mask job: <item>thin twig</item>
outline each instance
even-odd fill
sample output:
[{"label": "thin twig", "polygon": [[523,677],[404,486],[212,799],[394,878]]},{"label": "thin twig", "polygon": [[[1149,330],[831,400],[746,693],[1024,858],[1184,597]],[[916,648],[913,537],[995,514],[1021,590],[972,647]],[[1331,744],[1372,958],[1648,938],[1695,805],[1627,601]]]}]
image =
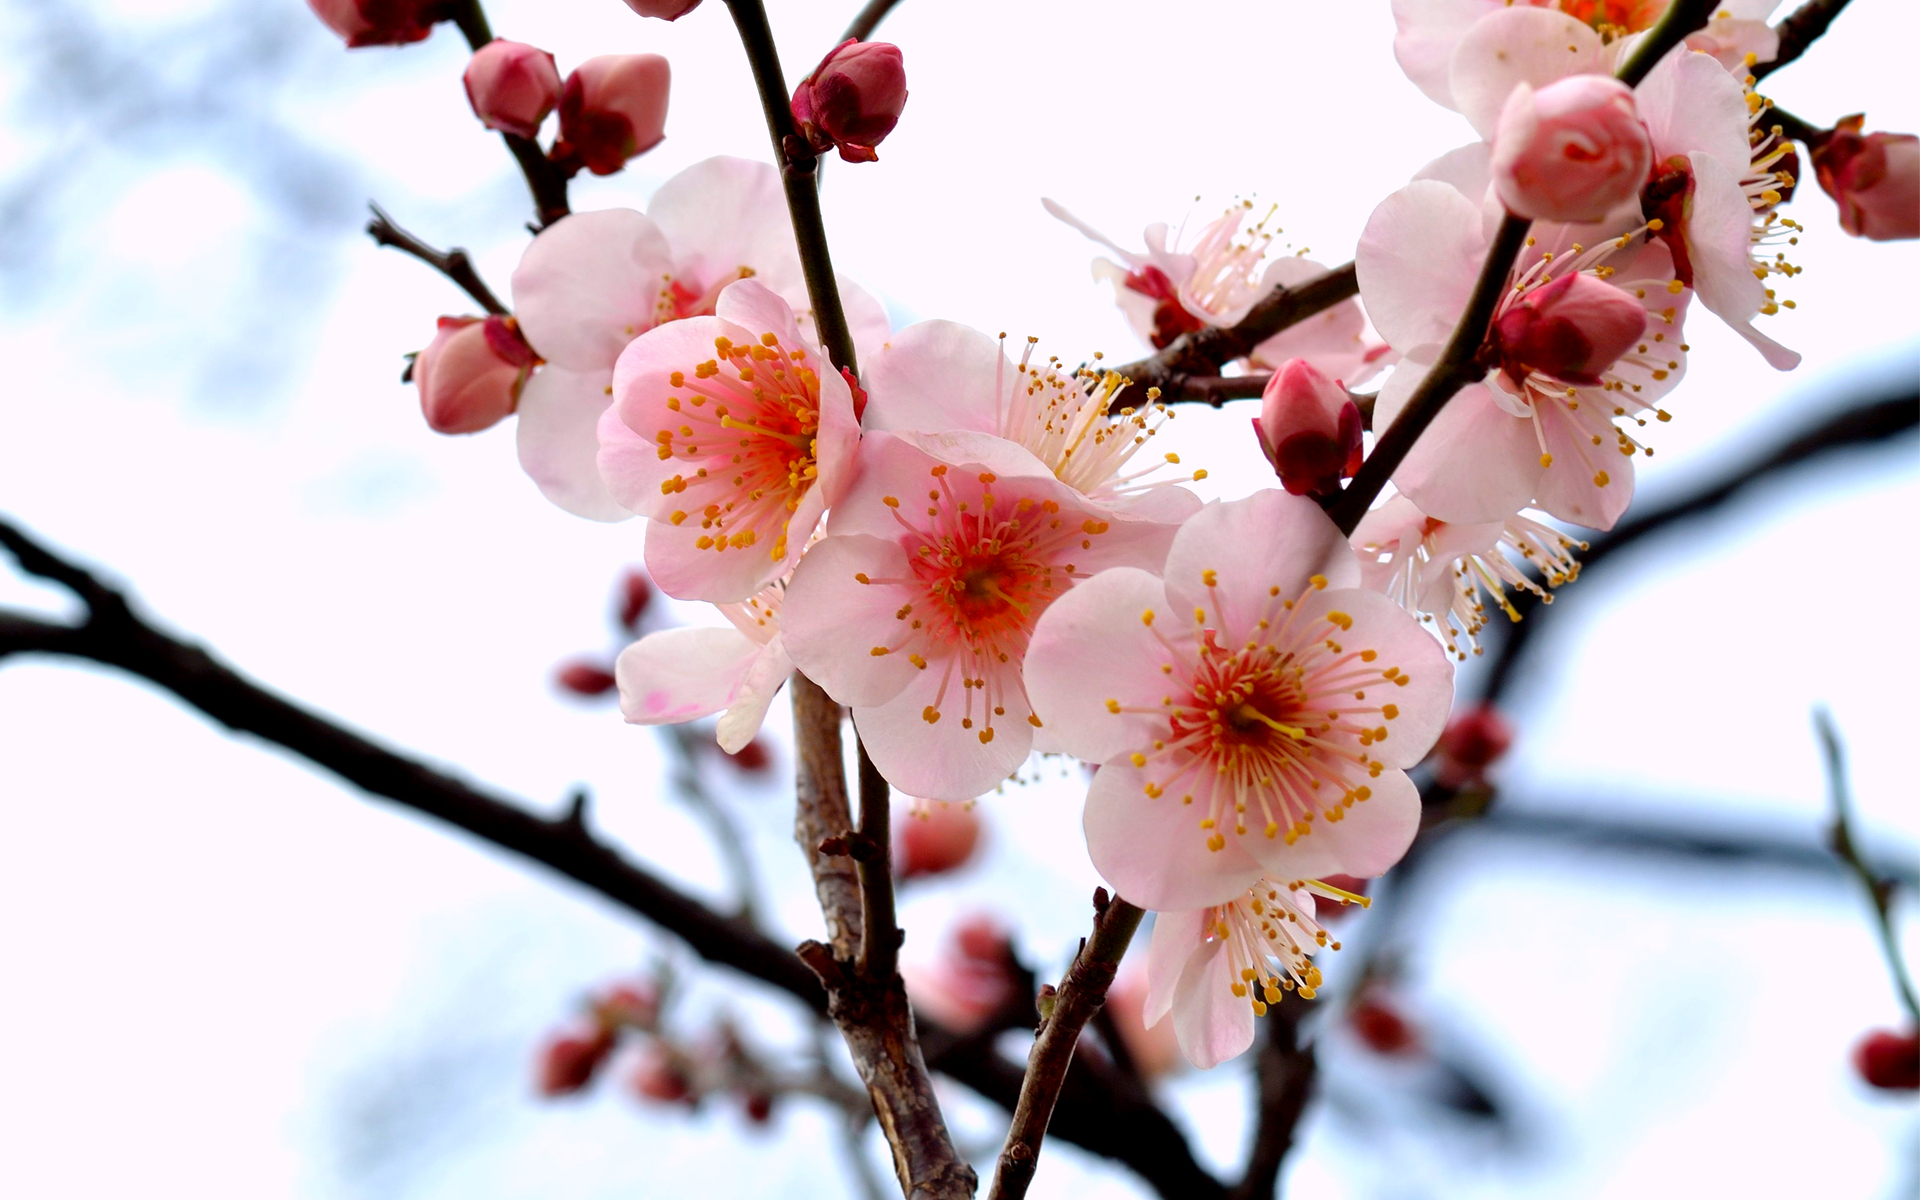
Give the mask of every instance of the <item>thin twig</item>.
[{"label": "thin twig", "polygon": [[862,851],[857,858],[862,901],[862,934],[858,968],[869,981],[885,984],[897,974],[897,953],[902,935],[897,923],[891,861],[890,787],[873,763],[863,744],[858,747],[860,812],[858,833]]},{"label": "thin twig", "polygon": [[1822,748],[1833,812],[1828,838],[1834,854],[1844,862],[1863,887],[1874,913],[1876,930],[1896,990],[1914,1024],[1920,1027],[1920,998],[1901,954],[1892,914],[1894,882],[1878,875],[1859,853],[1854,837],[1850,793],[1842,744],[1830,712],[1823,707],[1816,707],[1813,714],[1814,728]]},{"label": "thin twig", "polygon": [[377,244],[398,249],[433,267],[462,289],[489,314],[506,315],[510,310],[500,302],[478,273],[464,249],[456,247],[443,251],[437,250],[393,222],[390,216],[375,203],[369,202],[369,208],[373,215],[366,227],[366,232]]},{"label": "thin twig", "polygon": [[1091,1016],[1103,1003],[1118,966],[1144,914],[1142,910],[1099,889],[1095,897],[1096,912],[1092,936],[1082,945],[1055,995],[1052,1009],[1043,1019],[1030,1054],[1014,1118],[998,1163],[988,1200],[1017,1200],[1025,1195],[1035,1173],[1039,1152],[1083,1028]]},{"label": "thin twig", "polygon": [[1779,36],[1779,50],[1771,62],[1756,65],[1750,72],[1757,78],[1762,78],[1799,58],[1811,44],[1825,34],[1832,22],[1851,0],[1809,0],[1775,26]]},{"label": "thin twig", "polygon": [[1230,1191],[1231,1200],[1271,1200],[1276,1194],[1281,1169],[1294,1141],[1294,1131],[1312,1094],[1318,1066],[1313,1043],[1301,1037],[1300,1026],[1315,1002],[1291,996],[1267,1013],[1265,1036],[1256,1057],[1256,1110],[1254,1142],[1241,1181]]},{"label": "thin twig", "polygon": [[1177,375],[1161,390],[1157,399],[1162,403],[1203,403],[1218,409],[1228,400],[1255,398],[1261,396],[1271,376],[1271,372],[1256,372],[1234,376],[1204,375],[1195,376]]},{"label": "thin twig", "polygon": [[[521,169],[534,201],[537,217],[534,227],[535,232],[567,216],[570,212],[567,174],[547,157],[535,140],[503,132],[502,138]],[[480,0],[456,0],[451,18],[475,52],[494,39]]]},{"label": "thin twig", "polygon": [[899,4],[901,0],[870,0],[860,11],[842,34],[841,42],[851,39],[861,41],[869,40],[877,27],[891,11],[895,7]]},{"label": "thin twig", "polygon": [[733,816],[707,788],[700,769],[703,755],[714,749],[711,741],[687,725],[665,725],[656,727],[670,751],[669,780],[681,800],[706,822],[735,892],[737,917],[757,927],[765,904],[761,902],[758,878],[742,831]]}]

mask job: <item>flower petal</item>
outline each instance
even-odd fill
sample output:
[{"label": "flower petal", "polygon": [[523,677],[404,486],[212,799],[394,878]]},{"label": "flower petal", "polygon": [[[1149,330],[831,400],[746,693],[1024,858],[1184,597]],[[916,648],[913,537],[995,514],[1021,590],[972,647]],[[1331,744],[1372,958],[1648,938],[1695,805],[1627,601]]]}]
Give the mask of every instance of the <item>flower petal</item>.
[{"label": "flower petal", "polygon": [[667,241],[650,217],[626,208],[572,214],[542,231],[527,248],[512,278],[515,315],[529,343],[547,362],[582,372],[610,367],[629,341],[653,325],[658,294],[673,265]]},{"label": "flower petal", "polygon": [[1063,752],[1095,764],[1150,744],[1167,722],[1156,713],[1113,713],[1108,706],[1109,699],[1128,707],[1154,708],[1166,687],[1161,665],[1173,659],[1154,629],[1143,622],[1143,614],[1150,610],[1165,617],[1165,627],[1178,642],[1192,640],[1171,606],[1161,580],[1145,570],[1124,567],[1103,571],[1066,592],[1041,615],[1028,648],[1023,669],[1028,696],[1042,724],[1034,739],[1041,752]]},{"label": "flower petal", "polygon": [[[1584,421],[1579,418],[1597,405],[1585,405],[1580,413],[1570,413],[1559,403],[1542,404],[1540,419],[1553,464],[1541,472],[1535,487],[1534,505],[1562,521],[1602,530],[1610,529],[1631,502],[1635,477],[1633,456],[1619,454],[1612,424],[1595,418]],[[1596,435],[1602,439],[1598,447],[1592,443]]]},{"label": "flower petal", "polygon": [[[854,724],[875,766],[894,788],[930,800],[968,801],[998,786],[1026,760],[1034,733],[1016,667],[1003,668],[1001,678],[989,680],[993,694],[1007,711],[994,719],[989,741],[981,738],[987,731],[979,701],[951,674],[936,667],[914,673],[904,690],[883,705],[853,709]],[[929,723],[925,714],[931,709],[938,711],[938,719]],[[970,717],[964,711],[969,700],[976,706]]]},{"label": "flower petal", "polygon": [[1289,846],[1281,839],[1244,838],[1265,872],[1281,879],[1312,879],[1339,873],[1370,878],[1386,871],[1403,857],[1419,828],[1421,806],[1418,790],[1404,771],[1388,769],[1366,783],[1371,797],[1345,809],[1341,821],[1314,820],[1310,831]]},{"label": "flower petal", "polygon": [[[1528,504],[1541,472],[1539,446],[1529,422],[1506,413],[1495,401],[1487,384],[1470,384],[1449,399],[1393,474],[1394,485],[1426,513],[1440,520],[1470,523],[1503,520]],[[1388,379],[1375,403],[1375,429],[1390,429],[1439,352],[1436,346],[1413,350]]]},{"label": "flower petal", "polygon": [[623,715],[628,722],[639,724],[670,724],[693,720],[721,710],[734,703],[750,669],[763,648],[731,627],[672,628],[650,634],[623,649],[615,665]]},{"label": "flower petal", "polygon": [[1165,1017],[1172,1006],[1174,993],[1183,968],[1205,937],[1206,910],[1156,913],[1146,961],[1147,992],[1142,1015],[1144,1024],[1150,1028]]},{"label": "flower petal", "polygon": [[793,673],[793,663],[786,653],[782,635],[777,634],[763,646],[744,674],[737,696],[717,723],[716,738],[720,749],[729,754],[737,753],[759,732],[771,702]]},{"label": "flower petal", "polygon": [[1461,37],[1478,20],[1501,7],[1505,0],[1393,0],[1392,9],[1396,24],[1394,55],[1405,74],[1423,93],[1444,107],[1456,109],[1450,84],[1450,71],[1453,53]]},{"label": "flower petal", "polygon": [[1403,354],[1418,345],[1445,342],[1468,299],[1486,253],[1480,206],[1447,183],[1421,179],[1389,195],[1374,209],[1361,236],[1355,260],[1363,304],[1382,337]]},{"label": "flower petal", "polygon": [[1219,629],[1228,645],[1247,639],[1276,596],[1290,601],[1310,589],[1312,576],[1322,576],[1332,588],[1351,588],[1359,583],[1359,561],[1345,537],[1314,500],[1268,488],[1240,500],[1210,504],[1181,526],[1167,555],[1165,577],[1173,627],[1192,626],[1195,609],[1206,610],[1206,625]]},{"label": "flower petal", "polygon": [[1454,692],[1454,665],[1439,641],[1412,616],[1383,595],[1356,589],[1322,591],[1301,605],[1298,619],[1312,619],[1329,610],[1339,610],[1352,618],[1352,626],[1342,640],[1348,650],[1374,649],[1381,671],[1395,670],[1395,682],[1368,686],[1369,698],[1394,704],[1397,715],[1380,719],[1389,736],[1375,741],[1368,752],[1389,768],[1406,769],[1423,760],[1439,737],[1451,709]]},{"label": "flower petal", "polygon": [[1176,1036],[1184,1055],[1199,1069],[1208,1069],[1245,1051],[1253,1043],[1255,1020],[1249,999],[1234,996],[1231,958],[1220,941],[1212,941],[1196,947],[1179,976],[1172,1005]]},{"label": "flower petal", "polygon": [[1484,140],[1492,140],[1501,110],[1514,87],[1525,82],[1536,89],[1575,74],[1610,74],[1610,60],[1597,32],[1580,20],[1553,9],[1517,6],[1489,14],[1474,24],[1459,40],[1448,71],[1454,104]]},{"label": "flower petal", "polygon": [[698,294],[744,267],[752,271],[754,278],[778,294],[805,297],[804,282],[782,186],[776,168],[767,163],[719,155],[693,164],[659,186],[647,209],[673,249],[675,279]]},{"label": "flower petal", "polygon": [[633,514],[617,502],[600,475],[597,425],[610,406],[610,369],[579,372],[550,364],[535,372],[523,388],[518,402],[517,447],[521,467],[550,501],[572,514],[599,521],[620,521]]},{"label": "flower petal", "polygon": [[1152,799],[1145,794],[1146,775],[1123,758],[1101,765],[1088,792],[1083,819],[1090,857],[1096,869],[1119,894],[1138,906],[1158,911],[1197,909],[1227,901],[1252,885],[1262,872],[1259,864],[1242,845],[1243,839],[1230,838],[1220,851],[1209,851],[1197,807],[1185,805],[1171,791]]},{"label": "flower petal", "polygon": [[957,322],[936,320],[917,323],[894,334],[883,352],[868,364],[864,382],[871,396],[863,423],[868,429],[933,431],[966,430],[990,434],[1000,433],[998,406],[1002,383],[1015,375],[997,340]]},{"label": "flower petal", "polygon": [[1749,115],[1742,86],[1736,78],[1710,56],[1683,50],[1663,58],[1636,89],[1636,105],[1652,141],[1656,166],[1675,156],[1709,155],[1731,170],[1743,171],[1752,157],[1747,133]]},{"label": "flower petal", "polygon": [[915,593],[881,582],[861,584],[859,575],[873,580],[904,579],[912,575],[900,542],[871,536],[835,534],[818,542],[803,558],[788,585],[781,610],[782,641],[793,662],[839,703],[864,706],[880,705],[899,695],[918,672],[904,654],[872,654],[875,645],[887,639],[898,624],[895,613]]}]

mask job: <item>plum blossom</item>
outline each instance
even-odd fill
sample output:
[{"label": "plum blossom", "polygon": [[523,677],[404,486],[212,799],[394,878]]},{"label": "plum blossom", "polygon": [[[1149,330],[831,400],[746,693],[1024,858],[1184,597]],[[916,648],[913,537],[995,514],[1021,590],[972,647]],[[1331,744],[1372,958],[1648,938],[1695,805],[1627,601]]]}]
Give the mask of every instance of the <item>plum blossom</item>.
[{"label": "plum blossom", "polygon": [[791,570],[827,507],[835,503],[851,481],[859,432],[850,385],[799,327],[791,307],[757,280],[743,278],[721,291],[713,316],[690,317],[657,326],[629,343],[614,366],[611,404],[599,421],[600,470],[617,502],[651,521],[644,552],[648,571],[664,592],[675,597],[725,603],[744,600]]},{"label": "plum blossom", "polygon": [[1283,881],[1264,875],[1241,892],[1219,904],[1198,910],[1160,913],[1156,918],[1148,955],[1144,1020],[1152,1028],[1171,1015],[1180,1050],[1195,1067],[1208,1069],[1247,1050],[1254,1038],[1255,1020],[1290,992],[1312,1000],[1323,977],[1310,958],[1320,949],[1341,947],[1315,919],[1316,896],[1366,906],[1369,900],[1318,880]]},{"label": "plum blossom", "polygon": [[434,338],[413,360],[412,377],[418,389],[423,415],[432,430],[445,434],[475,433],[490,427],[513,412],[536,360],[511,318],[494,315],[486,317],[440,317]]},{"label": "plum blossom", "polygon": [[867,429],[933,433],[964,431],[1001,437],[1024,448],[1088,501],[1120,517],[1178,522],[1198,509],[1200,501],[1182,484],[1207,477],[1206,470],[1181,470],[1179,455],[1144,452],[1158,431],[1174,415],[1165,405],[1153,403],[1144,411],[1127,408],[1111,413],[1111,401],[1128,381],[1114,372],[1065,371],[1057,358],[1034,364],[1035,339],[1030,337],[1017,365],[1005,355],[1002,342],[964,325],[938,320],[915,324],[892,336],[878,354],[866,358],[864,383],[871,397],[862,422]]},{"label": "plum blossom", "polygon": [[834,511],[829,534],[807,553],[788,586],[785,643],[796,664],[837,701],[852,707],[854,723],[876,766],[895,788],[934,800],[968,800],[997,786],[1025,761],[1039,725],[1021,671],[1036,620],[1078,581],[1111,566],[1159,566],[1175,527],[1149,521],[1118,521],[1057,478],[1045,464],[1011,441],[959,430],[941,434],[869,432],[859,448],[859,478]]},{"label": "plum blossom", "polygon": [[902,112],[908,95],[901,52],[895,45],[849,38],[833,49],[794,91],[790,107],[798,130],[817,153],[837,148],[844,162],[869,162],[878,160],[874,147],[892,131]]},{"label": "plum blossom", "polygon": [[[695,164],[661,184],[644,214],[627,208],[577,213],[545,229],[526,250],[512,280],[516,314],[526,336],[546,361],[522,390],[519,408],[518,447],[521,466],[551,501],[575,515],[608,522],[633,515],[616,502],[598,472],[596,426],[610,403],[614,362],[630,340],[667,321],[712,314],[721,289],[740,278],[752,277],[798,308],[805,305],[806,291],[776,169],[769,164],[718,156]],[[841,290],[858,343],[875,345],[888,329],[884,312],[870,295],[842,279]]]},{"label": "plum blossom", "polygon": [[1508,597],[1507,588],[1519,588],[1550,604],[1553,596],[1521,568],[1528,563],[1544,577],[1547,587],[1556,587],[1577,577],[1579,565],[1572,552],[1587,546],[1520,512],[1501,521],[1461,524],[1432,519],[1404,496],[1395,496],[1363,517],[1350,540],[1360,556],[1362,586],[1380,593],[1432,625],[1454,657],[1464,661],[1468,652],[1481,653],[1476,634],[1487,625],[1489,606],[1517,621],[1521,616]]},{"label": "plum blossom", "polygon": [[1292,359],[1277,367],[1263,391],[1261,415],[1252,422],[1261,450],[1290,494],[1326,495],[1338,490],[1342,479],[1355,474],[1362,463],[1363,427],[1361,415],[1351,395],[1303,359]]},{"label": "plum blossom", "polygon": [[721,750],[735,755],[757,735],[773,698],[794,669],[781,637],[780,620],[784,583],[775,583],[745,602],[715,605],[732,627],[667,629],[651,633],[625,648],[615,664],[623,716],[630,724],[678,724],[722,712],[715,735]]},{"label": "plum blossom", "polygon": [[1647,177],[1653,159],[1650,140],[1636,113],[1632,90],[1609,76],[1587,75],[1558,80],[1537,92],[1524,82],[1514,88],[1503,107],[1493,141],[1492,166],[1496,189],[1509,211],[1532,218],[1574,222],[1603,221],[1615,207],[1637,196]]},{"label": "plum blossom", "polygon": [[1106,570],[1062,596],[1040,619],[1026,660],[1027,685],[1041,722],[1035,743],[1100,765],[1087,796],[1084,821],[1092,863],[1123,897],[1150,910],[1183,911],[1228,903],[1266,875],[1282,880],[1381,873],[1403,854],[1418,823],[1419,796],[1404,770],[1420,761],[1440,731],[1452,696],[1452,664],[1436,640],[1387,598],[1360,588],[1360,564],[1335,525],[1312,500],[1275,490],[1209,506],[1182,525],[1167,555],[1163,579],[1136,567]]},{"label": "plum blossom", "polygon": [[[1240,322],[1260,299],[1278,287],[1298,285],[1325,273],[1326,267],[1299,254],[1269,257],[1280,228],[1268,228],[1274,209],[1244,229],[1254,203],[1243,199],[1206,224],[1185,251],[1170,247],[1184,239],[1162,221],[1146,227],[1144,252],[1126,250],[1048,198],[1042,202],[1050,214],[1110,251],[1119,261],[1099,257],[1093,261],[1094,278],[1111,286],[1119,307],[1138,335],[1158,351],[1183,334],[1209,327],[1226,327]],[[1303,357],[1331,377],[1357,387],[1383,369],[1385,348],[1373,336],[1360,306],[1349,299],[1292,326],[1254,348],[1248,359],[1257,368]]]},{"label": "plum blossom", "polygon": [[1819,185],[1838,205],[1841,228],[1849,235],[1874,240],[1920,239],[1920,136],[1878,132],[1863,135],[1864,114],[1847,117],[1812,147],[1812,160]]}]

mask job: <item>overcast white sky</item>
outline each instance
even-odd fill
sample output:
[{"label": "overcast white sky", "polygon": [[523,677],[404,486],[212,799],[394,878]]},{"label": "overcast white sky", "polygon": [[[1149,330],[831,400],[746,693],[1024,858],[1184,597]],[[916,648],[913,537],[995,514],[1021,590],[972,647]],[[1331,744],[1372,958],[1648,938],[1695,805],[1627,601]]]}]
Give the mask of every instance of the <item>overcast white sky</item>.
[{"label": "overcast white sky", "polygon": [[[540,805],[589,783],[608,834],[697,890],[718,895],[722,876],[697,824],[661,795],[653,737],[547,690],[557,658],[612,647],[603,612],[611,578],[640,552],[638,528],[581,523],[546,505],[516,470],[510,426],[467,440],[428,435],[399,366],[463,298],[423,267],[357,236],[363,194],[431,241],[467,244],[501,293],[523,244],[524,188],[460,93],[464,46],[450,29],[408,50],[344,53],[295,0],[286,51],[256,103],[334,164],[328,177],[278,179],[317,195],[301,225],[213,133],[167,143],[8,73],[0,175],[48,164],[66,185],[41,265],[8,277],[0,421],[0,510],[129,582],[150,610],[291,696]],[[0,1192],[19,1196],[362,1200],[835,1195],[847,1188],[824,1115],[796,1105],[756,1132],[723,1105],[692,1117],[641,1111],[613,1088],[571,1105],[535,1102],[526,1083],[533,1042],[586,988],[673,946],[603,903],[221,731],[149,688],[78,666],[18,663],[0,668]],[[1423,900],[1412,997],[1438,1037],[1472,1055],[1522,1117],[1511,1139],[1433,1126],[1405,1080],[1330,1038],[1329,1088],[1289,1169],[1290,1194],[1322,1200],[1441,1197],[1916,1196],[1916,1108],[1866,1094],[1844,1062],[1853,1038],[1898,1013],[1857,896],[1839,877],[1738,871],[1476,842]],[[875,166],[830,168],[824,197],[837,258],[906,321],[938,315],[1041,339],[1068,360],[1136,346],[1087,268],[1092,248],[1040,210],[1049,195],[1121,240],[1249,192],[1277,202],[1289,240],[1342,262],[1375,201],[1471,131],[1420,96],[1393,66],[1386,3],[905,2],[880,35],[904,47],[913,99]],[[1911,440],[1791,482],[1574,586],[1536,686],[1517,694],[1522,740],[1505,775],[1515,805],[1573,805],[1814,838],[1825,809],[1807,709],[1828,702],[1850,742],[1870,837],[1912,862],[1920,833],[1912,776],[1916,485]],[[1651,500],[1807,419],[1862,378],[1920,377],[1914,290],[1920,246],[1848,240],[1811,186],[1800,201],[1798,309],[1770,329],[1807,359],[1784,377],[1704,316],[1689,328],[1693,365],[1641,478]],[[668,140],[624,175],[575,187],[576,209],[642,203],[662,178],[715,152],[766,157],[765,132],[729,20],[717,1],[672,26],[635,19],[618,0],[495,0],[496,31],[553,50],[563,71],[595,52],[658,50],[675,68]],[[907,898],[908,955],[929,956],[956,911],[1006,912],[1042,974],[1056,973],[1084,924],[1090,887],[1072,785],[1058,780],[988,800],[993,842],[978,867]],[[1878,127],[1920,129],[1911,62],[1920,12],[1890,0],[1864,0],[1769,93],[1813,120],[1865,109]],[[724,784],[775,895],[782,938],[816,927],[780,788]],[[197,60],[174,38],[219,10],[211,0],[76,3],[162,80],[189,78]],[[1228,1067],[1166,1090],[1210,1162],[1236,1162],[1245,1133],[1246,1075]],[[1184,414],[1172,435],[1224,495],[1259,483],[1239,409]],[[790,76],[821,55],[857,5],[773,3]],[[1125,1173],[1050,1143],[1036,1196],[1139,1196]],[[740,1014],[767,1044],[800,1044],[789,1007],[705,972],[698,1003]],[[37,4],[0,8],[10,55],[53,56]],[[984,1147],[997,1137],[994,1114],[953,1092],[952,1118]],[[61,598],[0,571],[0,603],[60,609]]]}]

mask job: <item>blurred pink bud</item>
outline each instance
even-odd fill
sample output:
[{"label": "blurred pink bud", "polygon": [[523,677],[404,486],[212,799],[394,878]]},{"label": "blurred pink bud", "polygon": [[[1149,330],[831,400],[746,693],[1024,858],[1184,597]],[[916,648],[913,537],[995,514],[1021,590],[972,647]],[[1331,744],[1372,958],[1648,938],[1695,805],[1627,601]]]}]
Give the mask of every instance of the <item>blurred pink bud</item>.
[{"label": "blurred pink bud", "polygon": [[[1318,895],[1314,895],[1314,917],[1322,925],[1338,922],[1360,909],[1360,905]],[[1343,874],[1333,874],[1322,877],[1321,882],[1359,896],[1367,896],[1370,880]]]},{"label": "blurred pink bud", "polygon": [[766,743],[758,737],[754,737],[736,751],[731,752],[729,759],[735,767],[743,771],[756,774],[765,771],[772,764],[772,755]]},{"label": "blurred pink bud", "polygon": [[602,1029],[589,1032],[578,1032],[555,1035],[546,1042],[539,1056],[537,1086],[541,1094],[549,1097],[576,1093],[588,1085],[613,1048],[613,1036]]},{"label": "blurred pink bud", "polygon": [[328,28],[345,39],[349,47],[404,44],[422,40],[429,36],[434,23],[450,18],[452,5],[446,0],[309,0],[310,7]]},{"label": "blurred pink bud", "polygon": [[1503,369],[1517,388],[1529,373],[1537,373],[1576,384],[1598,385],[1603,372],[1636,344],[1645,331],[1648,319],[1643,304],[1627,291],[1588,274],[1573,273],[1532,291],[1509,306],[1496,322],[1491,338]]},{"label": "blurred pink bud", "polygon": [[621,627],[629,632],[637,632],[639,624],[654,596],[654,589],[649,577],[641,568],[633,567],[624,572],[619,584],[617,618]]},{"label": "blurred pink bud", "polygon": [[895,850],[896,871],[903,880],[943,874],[963,866],[974,854],[981,836],[981,820],[971,805],[951,803],[928,803],[922,813],[908,815],[901,823]]},{"label": "blurred pink bud", "polygon": [[1911,134],[1872,133],[1862,136],[1863,115],[1846,117],[1825,139],[1813,145],[1812,160],[1819,185],[1837,202],[1842,230],[1851,235],[1878,241],[1920,238],[1920,139]]},{"label": "blurred pink bud", "polygon": [[674,21],[690,12],[700,4],[702,0],[625,0],[629,8],[641,16]]},{"label": "blurred pink bud", "polygon": [[412,369],[427,424],[436,432],[446,434],[473,433],[490,427],[514,412],[521,389],[536,360],[511,317],[491,316],[484,318],[440,317],[434,339],[417,355]]},{"label": "blurred pink bud", "polygon": [[1457,786],[1480,779],[1486,770],[1506,754],[1514,739],[1514,732],[1510,724],[1496,708],[1482,704],[1456,715],[1443,732],[1436,747],[1437,773],[1441,782],[1449,786]]},{"label": "blurred pink bud", "polygon": [[914,1007],[951,1032],[965,1034],[979,1029],[1009,1004],[1014,989],[1012,949],[1007,932],[1000,922],[991,916],[976,914],[961,921],[952,931],[937,963],[931,966],[903,961],[902,969]]},{"label": "blurred pink bud", "polygon": [[1863,1080],[1875,1088],[1893,1091],[1920,1091],[1920,1029],[1902,1034],[1883,1029],[1870,1032],[1855,1045],[1852,1057],[1855,1068]]},{"label": "blurred pink bud", "polygon": [[643,1049],[628,1077],[629,1085],[637,1096],[643,1099],[671,1104],[688,1101],[691,1097],[691,1084],[685,1073],[657,1043],[649,1042]]},{"label": "blurred pink bud", "polygon": [[1566,222],[1595,222],[1638,194],[1648,177],[1653,157],[1651,138],[1639,119],[1631,88],[1608,75],[1573,75],[1536,90],[1521,82],[1505,102],[1493,142],[1491,164],[1495,189],[1507,208],[1522,217]]},{"label": "blurred pink bud", "polygon": [[617,679],[612,671],[597,662],[581,659],[563,663],[556,671],[554,678],[557,685],[565,690],[584,697],[597,697],[611,694],[617,687]]},{"label": "blurred pink bud", "polygon": [[1260,446],[1288,493],[1295,495],[1326,495],[1339,489],[1341,479],[1355,474],[1362,461],[1362,417],[1348,392],[1304,359],[1295,358],[1279,365],[1264,389],[1261,415],[1253,424]]},{"label": "blurred pink bud", "polygon": [[1150,1080],[1168,1075],[1181,1066],[1185,1059],[1180,1050],[1173,1020],[1162,1020],[1150,1029],[1144,1023],[1147,983],[1144,970],[1130,969],[1122,972],[1109,989],[1106,1004],[1128,1052],[1143,1078]]},{"label": "blurred pink bud", "polygon": [[595,56],[580,64],[566,79],[560,106],[560,135],[550,157],[573,170],[582,165],[597,175],[615,174],[629,160],[661,142],[668,108],[670,69],[666,59],[656,54]]},{"label": "blurred pink bud", "polygon": [[650,1029],[657,1021],[659,1014],[658,995],[653,987],[646,983],[614,984],[592,1000],[593,1017],[606,1029],[628,1026],[640,1029]]},{"label": "blurred pink bud", "polygon": [[774,1104],[774,1097],[767,1093],[753,1090],[743,1095],[743,1111],[748,1120],[754,1124],[765,1124],[770,1120]]},{"label": "blurred pink bud", "polygon": [[472,109],[487,128],[526,138],[535,138],[543,121],[561,99],[561,81],[551,54],[526,44],[497,39],[476,50],[462,78]]},{"label": "blurred pink bud", "polygon": [[851,162],[876,161],[874,147],[892,131],[905,105],[907,94],[901,51],[894,45],[849,39],[837,46],[795,90],[791,108],[801,133],[819,154],[837,147],[843,160]]},{"label": "blurred pink bud", "polygon": [[1378,988],[1368,988],[1348,1010],[1347,1019],[1355,1034],[1373,1051],[1384,1056],[1399,1056],[1418,1052],[1420,1039],[1416,1028],[1398,1009],[1381,995]]}]

